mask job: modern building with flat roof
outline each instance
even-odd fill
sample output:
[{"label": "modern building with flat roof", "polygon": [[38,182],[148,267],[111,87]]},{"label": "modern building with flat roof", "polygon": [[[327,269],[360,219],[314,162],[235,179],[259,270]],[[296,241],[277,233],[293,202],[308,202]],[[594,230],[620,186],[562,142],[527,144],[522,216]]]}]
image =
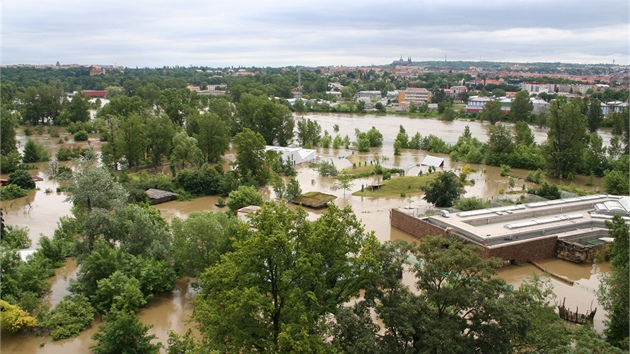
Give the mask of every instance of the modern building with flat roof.
[{"label": "modern building with flat roof", "polygon": [[[514,260],[521,262],[555,256],[576,262],[588,262],[595,255],[587,249],[609,240],[605,221],[611,219],[615,213],[621,215],[630,223],[630,197],[602,195],[587,196],[514,205],[426,217],[417,217],[401,210],[391,210],[391,225],[418,237],[422,237],[430,235],[457,236],[464,240],[481,246],[484,250],[484,255],[499,257],[509,261]],[[581,254],[571,255],[571,249],[559,255],[558,244],[571,244],[573,248],[590,254]]]}]

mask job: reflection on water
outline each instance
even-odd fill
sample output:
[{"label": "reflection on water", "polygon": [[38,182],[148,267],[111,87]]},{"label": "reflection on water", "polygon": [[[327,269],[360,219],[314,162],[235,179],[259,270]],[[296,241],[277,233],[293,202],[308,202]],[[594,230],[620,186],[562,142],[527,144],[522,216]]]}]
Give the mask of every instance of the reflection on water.
[{"label": "reflection on water", "polygon": [[68,258],[63,266],[57,269],[54,276],[49,280],[51,285],[50,292],[48,296],[48,301],[52,309],[67,295],[71,294],[68,288],[70,279],[76,279],[78,268],[77,263],[75,258]]},{"label": "reflection on water", "polygon": [[[427,168],[419,166],[427,151],[404,150],[400,156],[394,156],[393,142],[401,124],[411,138],[417,131],[424,136],[433,134],[453,145],[468,125],[473,135],[483,141],[487,140],[486,131],[488,123],[460,121],[447,122],[431,119],[413,119],[401,116],[342,115],[332,114],[310,114],[305,117],[318,121],[322,128],[334,136],[333,125],[339,124],[342,137],[347,134],[353,141],[355,127],[365,132],[374,126],[383,134],[383,147],[365,153],[344,149],[330,149],[318,148],[318,160],[331,160],[339,170],[353,166],[345,157],[355,153],[368,161],[373,160],[375,153],[386,158],[382,163],[385,167],[403,168],[408,176],[427,172]],[[420,213],[430,206],[417,194],[404,197],[374,198],[353,196],[352,192],[360,189],[361,184],[366,185],[376,182],[374,178],[356,179],[351,189],[345,192],[335,188],[335,178],[321,176],[313,169],[303,165],[297,167],[298,174],[297,178],[303,192],[318,191],[338,196],[334,203],[340,207],[351,206],[368,231],[373,231],[381,242],[398,239],[412,242],[417,241],[414,237],[390,226],[389,213],[390,208],[410,208]],[[70,214],[71,204],[63,202],[66,196],[55,192],[59,182],[49,179],[45,172],[38,173],[45,180],[37,183],[38,190],[27,197],[12,201],[0,203],[1,208],[6,211],[5,220],[8,225],[27,226],[33,241],[32,248],[36,247],[41,233],[51,237],[60,217]],[[609,270],[608,265],[578,265],[555,259],[538,261],[542,266],[576,281],[577,285],[572,287],[552,279],[555,293],[559,301],[566,297],[566,305],[572,309],[579,308],[582,313],[591,306],[599,308],[595,320],[595,329],[603,330],[604,311],[598,304],[594,291],[599,285],[598,275]],[[182,334],[191,326],[187,321],[192,311],[191,299],[194,293],[186,280],[178,280],[174,292],[154,298],[147,308],[140,310],[139,315],[141,322],[155,326],[148,332],[158,336],[158,340],[166,345],[169,329]],[[39,337],[35,335],[16,335],[2,332],[1,353],[90,353],[89,347],[95,343],[90,337],[97,331],[98,321],[92,327],[76,338],[53,342],[47,337]],[[470,168],[476,171],[467,176],[477,182],[472,186],[466,186],[466,197],[477,196],[485,198],[505,198],[500,192],[509,190],[509,178],[500,176],[500,167],[470,164]],[[173,201],[155,206],[169,222],[174,216],[185,218],[192,212],[226,210],[215,206],[218,197],[212,196],[188,201]],[[54,307],[67,293],[67,281],[76,275],[76,263],[70,259],[51,280],[52,290],[49,300]],[[520,266],[509,266],[500,270],[499,275],[509,283],[518,286],[537,271],[532,265],[526,264]],[[513,169],[512,173],[516,179],[516,189],[532,185],[524,181],[528,171]],[[601,179],[596,179],[594,187],[584,186],[586,177],[578,176],[572,183],[583,189],[597,191],[601,185]],[[445,158],[444,170],[460,170],[468,164],[450,161],[447,155],[438,155]],[[538,143],[546,140],[546,130],[531,127]],[[403,277],[403,283],[412,287],[416,279],[407,271]],[[309,210],[309,219],[313,220],[324,210]],[[602,135],[605,145],[610,141],[610,133],[603,131]],[[263,195],[273,198],[273,190],[269,187],[263,191]],[[44,172],[49,166],[43,162],[39,167]],[[228,154],[225,159],[234,159],[234,154]],[[25,139],[19,136],[18,140],[23,144]],[[47,141],[41,137],[37,140]]]}]

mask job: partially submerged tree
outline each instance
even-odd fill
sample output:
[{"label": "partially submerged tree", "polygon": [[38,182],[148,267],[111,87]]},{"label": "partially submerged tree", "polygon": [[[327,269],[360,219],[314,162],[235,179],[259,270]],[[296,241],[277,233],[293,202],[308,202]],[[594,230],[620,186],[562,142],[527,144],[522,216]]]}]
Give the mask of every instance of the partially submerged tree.
[{"label": "partially submerged tree", "polygon": [[459,177],[453,172],[448,171],[440,173],[436,179],[427,186],[422,187],[426,194],[423,197],[427,202],[432,203],[437,207],[451,207],[455,200],[459,199],[465,192],[463,188],[463,185]]}]

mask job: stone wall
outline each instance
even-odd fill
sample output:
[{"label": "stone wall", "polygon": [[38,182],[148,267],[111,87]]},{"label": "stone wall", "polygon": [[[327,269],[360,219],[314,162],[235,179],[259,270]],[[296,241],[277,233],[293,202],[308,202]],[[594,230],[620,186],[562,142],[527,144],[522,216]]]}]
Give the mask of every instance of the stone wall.
[{"label": "stone wall", "polygon": [[558,240],[556,251],[556,255],[558,258],[576,263],[590,263],[594,262],[596,254],[600,251],[604,249],[605,244],[593,245],[584,245],[570,242],[562,240]]}]

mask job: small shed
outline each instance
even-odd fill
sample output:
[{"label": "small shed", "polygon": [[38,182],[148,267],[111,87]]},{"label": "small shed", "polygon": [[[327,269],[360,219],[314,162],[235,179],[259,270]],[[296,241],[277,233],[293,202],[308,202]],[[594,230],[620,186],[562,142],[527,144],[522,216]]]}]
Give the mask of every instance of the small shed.
[{"label": "small shed", "polygon": [[421,165],[426,166],[432,166],[436,168],[439,167],[443,167],[444,163],[444,159],[443,158],[435,157],[436,156],[427,155],[422,162]]},{"label": "small shed", "polygon": [[151,202],[152,205],[158,204],[170,201],[177,199],[177,194],[172,192],[156,189],[150,188],[152,189],[148,189],[145,193],[149,198]]}]

